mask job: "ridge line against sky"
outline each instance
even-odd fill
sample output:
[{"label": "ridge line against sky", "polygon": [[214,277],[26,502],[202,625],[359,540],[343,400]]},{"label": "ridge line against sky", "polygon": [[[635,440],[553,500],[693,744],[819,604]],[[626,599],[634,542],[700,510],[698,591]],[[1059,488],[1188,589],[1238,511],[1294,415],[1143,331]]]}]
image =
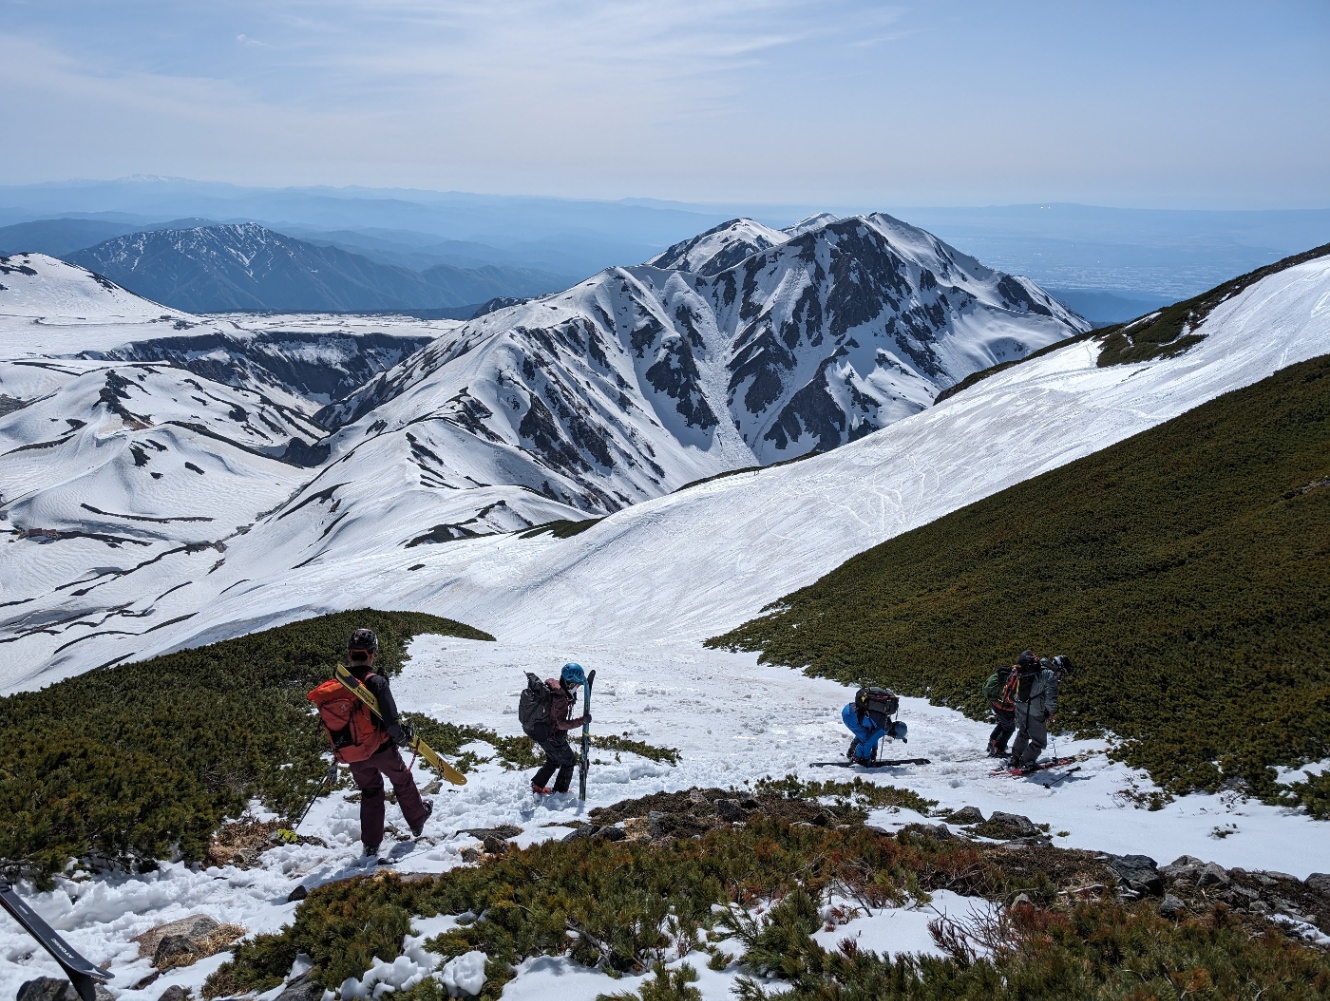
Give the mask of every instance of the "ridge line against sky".
[{"label": "ridge line against sky", "polygon": [[668,201],[840,205],[961,205],[1066,202],[1140,207],[1287,208],[1330,205],[1330,7],[1324,0],[1281,0],[1257,6],[1227,0],[1077,4],[1046,0],[1001,4],[970,0],[888,6],[863,0],[683,0],[666,6],[643,0],[472,0],[444,4],[413,0],[223,0],[202,6],[164,0],[5,0],[0,29],[1,184],[26,184],[74,176],[178,175],[259,186],[356,185],[607,199],[653,197]]}]

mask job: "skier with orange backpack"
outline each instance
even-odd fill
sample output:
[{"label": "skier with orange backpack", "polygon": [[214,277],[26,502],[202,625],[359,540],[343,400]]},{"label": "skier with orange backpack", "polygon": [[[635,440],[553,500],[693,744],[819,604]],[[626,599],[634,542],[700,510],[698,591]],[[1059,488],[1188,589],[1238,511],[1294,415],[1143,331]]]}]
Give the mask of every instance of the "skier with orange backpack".
[{"label": "skier with orange backpack", "polygon": [[423,800],[397,748],[411,746],[413,735],[411,728],[400,722],[387,677],[373,672],[374,661],[379,649],[376,634],[366,627],[354,630],[347,645],[350,671],[377,700],[377,718],[364,702],[337,680],[326,682],[308,693],[318,710],[336,759],[348,765],[361,794],[360,807],[361,837],[365,857],[377,857],[385,828],[385,775],[389,780],[413,836],[420,837],[434,804]]}]

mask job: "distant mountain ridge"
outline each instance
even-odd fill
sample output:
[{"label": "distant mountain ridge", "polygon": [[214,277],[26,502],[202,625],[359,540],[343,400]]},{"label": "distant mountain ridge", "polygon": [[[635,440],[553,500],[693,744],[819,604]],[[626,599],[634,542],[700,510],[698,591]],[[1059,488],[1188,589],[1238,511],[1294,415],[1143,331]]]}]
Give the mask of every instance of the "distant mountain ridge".
[{"label": "distant mountain ridge", "polygon": [[279,234],[255,223],[242,223],[130,233],[68,255],[66,259],[113,280],[126,289],[169,306],[194,312],[216,312],[237,310],[354,312],[456,307],[479,303],[499,296],[544,294],[557,288],[563,280],[549,273],[494,266],[466,270],[439,264],[422,272],[376,262],[334,247],[323,247]]}]

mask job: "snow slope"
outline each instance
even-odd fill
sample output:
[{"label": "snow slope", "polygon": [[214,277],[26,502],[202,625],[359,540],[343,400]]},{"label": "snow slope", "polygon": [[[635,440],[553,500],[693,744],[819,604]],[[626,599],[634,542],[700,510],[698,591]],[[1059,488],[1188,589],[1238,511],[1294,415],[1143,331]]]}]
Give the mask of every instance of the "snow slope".
[{"label": "snow slope", "polygon": [[[623,643],[696,641],[734,626],[774,599],[817,578],[859,551],[983,497],[1144,430],[1232,389],[1248,385],[1289,364],[1330,351],[1330,261],[1324,258],[1268,277],[1215,309],[1200,329],[1206,338],[1180,357],[1138,365],[1098,368],[1095,341],[1080,342],[1003,371],[939,405],[833,452],[784,466],[728,476],[620,511],[573,539],[501,537],[430,549],[419,573],[401,574],[409,554],[356,554],[363,597],[395,595],[403,606],[442,612],[503,636],[617,637]],[[287,608],[325,608],[328,585],[314,570],[285,577],[282,589]],[[267,548],[274,527],[265,523],[244,541],[246,547]],[[261,557],[257,554],[231,557],[237,564]],[[354,608],[354,597],[344,594],[340,604]]]},{"label": "snow slope", "polygon": [[[150,625],[183,613],[195,618],[155,632],[146,648],[138,638],[90,633],[78,657],[50,665],[55,645],[41,636],[26,637],[11,648],[3,685],[10,690],[31,685],[38,665],[69,675],[132,650],[140,656],[328,609],[384,604],[443,613],[512,640],[545,637],[578,646],[605,636],[622,645],[693,644],[749,618],[768,602],[815,579],[859,551],[1003,488],[1146,429],[1231,389],[1250,384],[1286,365],[1330,350],[1330,262],[1322,259],[1269,276],[1215,309],[1201,328],[1206,338],[1180,357],[1135,366],[1096,367],[1096,342],[1080,342],[999,373],[939,405],[835,451],[793,464],[721,478],[623,510],[573,538],[501,536],[407,549],[393,532],[376,533],[383,508],[337,510],[349,545],[321,545],[313,562],[288,562],[299,552],[309,557],[310,535],[326,535],[336,495],[314,500],[313,493],[343,481],[338,459],[305,494],[307,515],[326,505],[319,522],[274,513],[229,545],[224,564],[203,579],[197,554],[158,571],[163,589],[188,581],[159,604]],[[142,591],[110,582],[101,600],[144,609]]]}]

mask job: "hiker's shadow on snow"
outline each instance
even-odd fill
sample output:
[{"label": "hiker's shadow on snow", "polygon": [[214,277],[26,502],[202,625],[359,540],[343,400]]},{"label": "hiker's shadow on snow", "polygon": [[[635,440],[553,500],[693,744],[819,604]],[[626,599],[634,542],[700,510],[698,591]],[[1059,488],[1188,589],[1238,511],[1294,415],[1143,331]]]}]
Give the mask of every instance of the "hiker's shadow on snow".
[{"label": "hiker's shadow on snow", "polygon": [[[340,882],[360,876],[371,874],[378,868],[375,864],[367,864],[363,858],[356,857],[354,860],[340,863],[330,862],[311,871],[301,880],[295,892],[303,889],[306,894],[326,885]],[[300,897],[288,897],[286,902],[291,902],[296,899],[304,899]]]},{"label": "hiker's shadow on snow", "polygon": [[1090,780],[1090,776],[1075,772],[1073,773],[1065,773],[1052,778],[1046,778],[1042,776],[1031,776],[1026,778],[1027,782],[1048,789],[1054,789],[1069,786],[1074,783]]}]

